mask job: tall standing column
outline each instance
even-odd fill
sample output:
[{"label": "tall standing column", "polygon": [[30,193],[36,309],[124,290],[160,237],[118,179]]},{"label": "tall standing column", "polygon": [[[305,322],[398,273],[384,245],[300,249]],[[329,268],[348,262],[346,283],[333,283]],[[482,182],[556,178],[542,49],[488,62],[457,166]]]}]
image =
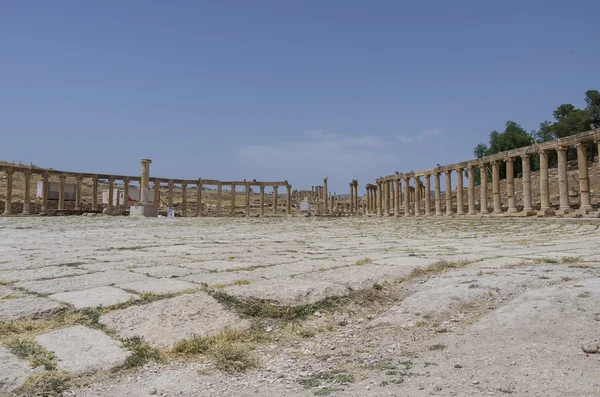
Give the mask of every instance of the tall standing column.
[{"label": "tall standing column", "polygon": [[[288,216],[291,215],[291,202],[292,198],[291,193],[291,185],[287,184],[286,187],[286,213]],[[332,203],[333,205],[333,200]]]},{"label": "tall standing column", "polygon": [[398,179],[394,179],[394,216],[399,218],[400,214],[400,180]]},{"label": "tall standing column", "polygon": [[579,175],[580,199],[580,211],[584,213],[589,212],[592,208],[590,199],[589,182],[588,170],[587,161],[587,142],[579,142],[577,145],[577,154]]},{"label": "tall standing column", "polygon": [[199,178],[199,180],[196,186],[197,186],[196,203],[196,216],[201,218],[202,214],[202,186],[203,186]]},{"label": "tall standing column", "polygon": [[410,178],[405,176],[404,181],[404,201],[405,217],[411,216],[410,215],[410,194],[411,196],[410,187]]},{"label": "tall standing column", "polygon": [[245,212],[246,212],[245,216],[248,217],[250,216],[250,190],[251,188],[249,184],[247,182],[245,185]]},{"label": "tall standing column", "polygon": [[526,215],[530,215],[533,210],[532,204],[531,187],[531,169],[530,162],[531,154],[525,154],[521,156],[522,160],[522,173],[523,195],[523,211]]},{"label": "tall standing column", "polygon": [[[114,193],[114,179],[111,175],[111,177],[109,177],[108,192],[108,203],[107,208],[111,209],[113,207]],[[60,201],[59,203],[59,209],[60,207]]]},{"label": "tall standing column", "polygon": [[464,208],[463,199],[464,185],[463,174],[464,170],[463,168],[459,168],[456,172],[457,172],[457,186],[456,190],[457,200],[457,215],[464,215]]},{"label": "tall standing column", "polygon": [[435,172],[434,177],[434,185],[435,193],[434,191],[435,199],[435,215],[438,216],[442,216],[441,195],[440,177],[440,173],[439,172]]},{"label": "tall standing column", "polygon": [[359,213],[359,209],[358,190],[358,181],[354,181],[353,183],[354,187],[354,203],[355,211],[358,216]]},{"label": "tall standing column", "polygon": [[217,184],[217,200],[216,213],[217,217],[221,216],[222,206],[222,185],[219,181]]},{"label": "tall standing column", "polygon": [[499,173],[499,161],[496,160],[492,162],[492,177],[493,197],[493,201],[494,213],[497,214],[502,213],[501,205]]},{"label": "tall standing column", "polygon": [[515,194],[514,193],[514,157],[509,157],[505,159],[506,166],[507,188],[508,213],[517,213]]},{"label": "tall standing column", "polygon": [[231,184],[231,211],[230,216],[235,216],[236,206],[236,186],[235,184]]},{"label": "tall standing column", "polygon": [[22,215],[29,215],[30,213],[31,183],[31,172],[29,171],[25,171],[24,176],[25,187],[24,196],[24,202],[23,206]]},{"label": "tall standing column", "polygon": [[[278,187],[276,184],[273,188],[273,214],[277,214],[278,200]],[[323,194],[327,195],[327,191]],[[324,209],[327,210],[327,208]]]},{"label": "tall standing column", "polygon": [[560,205],[559,209],[561,212],[561,214],[565,214],[569,213],[570,209],[568,193],[567,156],[566,158],[567,151],[568,147],[557,147],[558,162],[559,184]]},{"label": "tall standing column", "polygon": [[541,208],[541,212],[549,211],[550,209],[549,181],[548,178],[548,158],[549,150],[542,150],[540,154],[540,194]]},{"label": "tall standing column", "polygon": [[129,186],[130,180],[127,178],[126,177],[123,181],[124,190],[123,193],[123,202],[121,203],[125,211],[129,206],[128,204],[129,200]]},{"label": "tall standing column", "polygon": [[173,196],[174,184],[172,180],[171,179],[168,183],[168,207],[171,208],[173,207]]},{"label": "tall standing column", "polygon": [[12,200],[12,196],[13,174],[13,170],[11,169],[8,171],[6,171],[6,186],[5,207],[4,214],[7,215],[11,214]]},{"label": "tall standing column", "polygon": [[487,189],[488,181],[488,164],[483,162],[480,166],[480,214],[489,214],[488,207]]},{"label": "tall standing column", "polygon": [[377,198],[376,202],[377,208],[377,216],[381,217],[383,213],[383,184],[380,180],[377,183],[378,188],[377,189]]},{"label": "tall standing column", "polygon": [[354,212],[354,207],[353,209],[354,203],[353,197],[354,191],[352,183],[349,183],[349,187],[350,191],[349,190],[350,196],[349,194],[350,202],[350,214],[353,214]]},{"label": "tall standing column", "polygon": [[153,202],[156,206],[156,210],[157,212],[160,208],[161,201],[160,200],[160,185],[161,183],[159,179],[155,179],[154,182],[154,198]]},{"label": "tall standing column", "polygon": [[391,202],[390,198],[391,194],[390,189],[391,185],[389,180],[385,180],[387,181],[384,181],[385,189],[384,187],[385,193],[385,216],[389,216],[390,214],[390,210]]},{"label": "tall standing column", "polygon": [[474,188],[475,190],[474,171],[474,167],[469,165],[467,169],[468,175],[467,174],[468,180],[468,215],[474,215],[476,214],[475,205]]},{"label": "tall standing column", "polygon": [[431,216],[431,192],[430,179],[431,175],[430,174],[426,174],[424,178],[425,187],[425,216]]},{"label": "tall standing column", "polygon": [[[45,172],[43,176],[42,199],[42,211],[46,211],[48,208],[48,202],[49,188],[50,190],[49,184],[49,175]],[[92,204],[94,210],[97,210],[98,185],[98,179],[99,178],[95,177],[93,183],[93,191],[94,195]]]},{"label": "tall standing column", "polygon": [[260,216],[264,216],[264,203],[265,193],[264,186],[261,182],[260,189],[260,197],[259,212]]},{"label": "tall standing column", "polygon": [[421,184],[420,177],[415,177],[414,180],[415,197],[414,206],[414,212],[415,216],[421,216],[421,198],[422,200]]},{"label": "tall standing column", "polygon": [[60,175],[59,178],[59,194],[58,209],[60,210],[64,210],[65,208],[65,187],[66,175]]},{"label": "tall standing column", "polygon": [[328,178],[324,178],[323,192],[324,196],[323,198],[324,200],[324,212],[328,212],[328,207],[329,209],[328,202],[328,183],[327,185]]},{"label": "tall standing column", "polygon": [[452,170],[448,170],[445,172],[446,180],[446,192],[445,196],[446,200],[446,215],[451,215],[453,214],[452,205],[452,195],[451,180],[451,176]]},{"label": "tall standing column", "polygon": [[181,205],[182,211],[182,217],[186,217],[187,215],[187,183],[182,183],[182,207]]}]

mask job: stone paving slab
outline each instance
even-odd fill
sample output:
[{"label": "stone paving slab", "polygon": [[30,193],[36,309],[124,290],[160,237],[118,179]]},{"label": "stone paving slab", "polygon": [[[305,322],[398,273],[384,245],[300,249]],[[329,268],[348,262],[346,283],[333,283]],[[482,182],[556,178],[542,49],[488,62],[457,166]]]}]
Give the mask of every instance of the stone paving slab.
[{"label": "stone paving slab", "polygon": [[401,277],[409,274],[412,268],[406,267],[385,266],[369,264],[371,265],[361,265],[349,266],[323,271],[315,272],[297,276],[294,280],[299,278],[304,280],[325,281],[332,283],[344,285],[348,288],[354,289],[371,288],[376,283],[382,284],[388,282],[392,282]]},{"label": "stone paving slab", "polygon": [[247,285],[231,286],[224,289],[226,293],[236,296],[274,301],[280,304],[292,306],[313,303],[332,296],[344,296],[348,294],[349,290],[346,286],[325,281],[315,281],[296,277],[292,278],[288,278],[268,280],[261,280]]},{"label": "stone paving slab", "polygon": [[25,296],[25,297],[14,299],[6,299],[0,300],[0,321],[3,321],[31,317],[37,317],[53,313],[59,311],[65,307],[59,303],[53,300],[41,297]]},{"label": "stone paving slab", "polygon": [[153,346],[162,347],[170,347],[178,340],[191,337],[195,335],[204,336],[214,335],[224,328],[238,329],[238,330],[250,328],[250,323],[231,312],[227,310],[213,298],[204,292],[182,295],[172,298],[159,300],[146,305],[134,306],[121,310],[117,310],[101,316],[100,323],[106,326],[117,330],[121,338],[131,337],[137,335],[142,337]]},{"label": "stone paving slab", "polygon": [[[193,283],[198,284],[205,284],[209,286],[228,285],[234,284],[237,280],[239,282],[243,280],[251,282],[258,281],[262,279],[256,271],[243,271],[238,272],[230,272],[208,273],[194,274],[178,279]],[[199,288],[196,284],[195,288]]]},{"label": "stone paving slab", "polygon": [[0,300],[2,300],[8,298],[8,299],[16,297],[22,297],[23,293],[21,291],[13,289],[8,286],[2,285],[0,285]]},{"label": "stone paving slab", "polygon": [[78,276],[49,280],[20,282],[14,285],[32,292],[43,294],[51,294],[69,291],[88,289],[101,286],[107,286],[119,283],[124,283],[129,282],[150,280],[145,276],[134,272],[109,270],[109,271],[95,273]]},{"label": "stone paving slab", "polygon": [[167,278],[163,278],[161,279],[152,279],[121,284],[117,284],[117,287],[126,290],[131,290],[140,293],[148,292],[160,295],[163,294],[169,294],[182,292],[182,291],[198,289],[198,285],[191,283],[185,281]]},{"label": "stone paving slab", "polygon": [[198,272],[198,271],[188,268],[176,266],[155,266],[151,267],[143,267],[130,269],[134,272],[146,275],[151,277],[164,278],[177,278],[189,275]]},{"label": "stone paving slab", "polygon": [[214,261],[183,263],[182,262],[181,266],[196,270],[215,271],[231,271],[238,268],[243,268],[248,266],[247,263],[231,260],[214,260]]},{"label": "stone paving slab", "polygon": [[8,393],[21,386],[34,371],[31,369],[29,364],[25,361],[20,359],[15,355],[6,350],[0,346],[0,393]]},{"label": "stone paving slab", "polygon": [[11,281],[27,281],[45,279],[50,279],[67,276],[79,275],[89,273],[89,271],[76,267],[64,266],[48,266],[40,268],[24,270],[0,271],[0,281],[4,282]]},{"label": "stone paving slab", "polygon": [[92,308],[100,306],[108,307],[127,302],[131,300],[136,300],[140,298],[137,295],[126,292],[118,288],[107,286],[82,290],[66,292],[50,295],[49,298],[58,301],[71,304],[77,309]]},{"label": "stone paving slab", "polygon": [[101,331],[78,325],[72,327],[58,330],[37,336],[36,341],[44,348],[54,353],[57,360],[57,367],[62,370],[81,373],[107,369],[114,367],[123,363],[126,358],[130,355],[129,351],[121,347],[120,343],[112,339]]}]

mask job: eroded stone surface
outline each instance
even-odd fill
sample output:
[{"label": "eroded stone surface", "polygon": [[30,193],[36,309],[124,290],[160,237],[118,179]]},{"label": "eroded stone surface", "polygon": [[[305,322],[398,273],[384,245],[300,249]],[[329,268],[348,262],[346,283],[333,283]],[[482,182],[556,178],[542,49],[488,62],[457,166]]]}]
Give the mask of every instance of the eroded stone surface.
[{"label": "eroded stone surface", "polygon": [[54,353],[57,360],[57,367],[62,370],[81,373],[111,368],[123,363],[125,359],[129,356],[130,352],[121,347],[120,343],[112,339],[101,331],[78,325],[68,328],[58,330],[37,336],[36,341],[44,348]]},{"label": "eroded stone surface", "polygon": [[169,347],[178,340],[196,335],[203,336],[212,335],[225,328],[238,329],[245,329],[250,326],[249,322],[226,310],[213,298],[206,293],[198,292],[161,300],[145,305],[131,307],[106,314],[100,318],[100,322],[108,327],[116,329],[121,337],[141,336],[152,345],[162,347]]},{"label": "eroded stone surface", "polygon": [[64,308],[60,303],[53,300],[41,297],[27,296],[15,299],[6,299],[0,300],[0,321],[10,320],[29,317],[36,317],[56,312]]},{"label": "eroded stone surface", "polygon": [[5,299],[9,299],[23,296],[22,292],[8,286],[2,285],[0,285],[0,300]]},{"label": "eroded stone surface", "polygon": [[193,284],[185,281],[166,278],[160,279],[151,279],[144,281],[140,281],[122,284],[117,284],[117,287],[126,290],[131,290],[138,293],[149,292],[159,295],[176,293],[188,290],[199,289],[198,285]]},{"label": "eroded stone surface", "polygon": [[29,364],[25,361],[20,359],[16,356],[0,346],[0,392],[8,393],[21,386],[33,372]]},{"label": "eroded stone surface", "polygon": [[58,301],[71,304],[77,309],[90,308],[101,306],[107,307],[130,301],[139,299],[137,295],[126,292],[118,288],[106,286],[107,287],[99,287],[83,290],[66,292],[50,295],[49,298]]}]

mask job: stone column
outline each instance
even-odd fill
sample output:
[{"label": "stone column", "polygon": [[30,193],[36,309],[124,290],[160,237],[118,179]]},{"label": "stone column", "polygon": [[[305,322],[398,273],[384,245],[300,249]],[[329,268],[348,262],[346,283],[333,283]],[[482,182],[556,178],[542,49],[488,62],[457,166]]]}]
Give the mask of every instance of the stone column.
[{"label": "stone column", "polygon": [[[113,207],[114,193],[114,179],[113,177],[109,177],[108,192],[108,203],[107,208],[109,208],[109,209]],[[59,202],[59,206],[60,208],[60,204]]]},{"label": "stone column", "polygon": [[182,183],[182,217],[186,217],[187,215],[187,183]]},{"label": "stone column", "polygon": [[557,147],[558,163],[560,206],[559,208],[560,212],[556,214],[566,214],[570,212],[569,198],[568,193],[567,156],[567,147]]},{"label": "stone column", "polygon": [[[66,174],[65,176],[64,174],[59,176],[59,195],[58,206],[58,210],[64,210],[65,208],[65,188]],[[109,198],[110,196],[110,190],[109,192]]]},{"label": "stone column", "polygon": [[452,205],[452,197],[451,180],[451,176],[452,170],[447,170],[445,174],[446,178],[446,192],[445,196],[446,200],[446,215],[451,215],[453,214]]},{"label": "stone column", "polygon": [[[278,187],[277,185],[273,187],[273,213],[274,215],[277,214],[278,206]],[[327,196],[327,192],[325,192],[325,197]],[[327,208],[325,208],[325,211],[327,211]]]},{"label": "stone column", "polygon": [[24,215],[28,215],[30,214],[30,210],[31,182],[31,172],[29,171],[25,171],[24,174],[25,191],[24,192],[24,200],[23,209],[21,214]]},{"label": "stone column", "polygon": [[[286,213],[289,217],[291,214],[291,202],[292,198],[291,191],[291,185],[287,184],[289,185],[286,185]],[[333,200],[332,203],[333,205]]]},{"label": "stone column", "polygon": [[245,207],[246,217],[249,217],[250,215],[250,191],[251,187],[250,186],[247,182],[245,185]]},{"label": "stone column", "polygon": [[230,216],[235,216],[236,206],[236,186],[237,185],[233,184],[231,186],[231,201],[230,205],[231,207],[231,211]]},{"label": "stone column", "polygon": [[5,215],[9,215],[11,214],[12,202],[12,193],[13,177],[13,173],[12,169],[8,171],[6,171],[6,187],[5,208],[4,213]]},{"label": "stone column", "polygon": [[157,213],[160,207],[160,180],[158,179],[157,178],[154,182],[154,198],[153,202],[155,203],[156,207],[156,208]]},{"label": "stone column", "polygon": [[75,206],[75,210],[81,210],[82,192],[82,179],[84,179],[80,176],[78,176],[76,180],[76,195]]},{"label": "stone column", "polygon": [[425,199],[425,216],[431,216],[431,192],[430,179],[430,175],[426,174],[424,178]]},{"label": "stone column", "polygon": [[[43,174],[42,198],[42,211],[46,211],[48,208],[49,181],[49,176],[47,172]],[[98,181],[96,176],[95,180],[94,187],[93,191],[95,192],[95,199],[93,202],[93,208],[97,208],[97,201]]]},{"label": "stone column", "polygon": [[464,208],[463,199],[464,185],[463,174],[464,170],[463,168],[459,168],[456,172],[457,172],[457,186],[456,190],[457,198],[457,215],[464,215]]},{"label": "stone column", "polygon": [[384,187],[385,193],[385,216],[389,216],[390,214],[391,202],[390,197],[391,199],[391,193],[390,189],[391,185],[389,180],[385,180],[387,181],[384,181],[385,189]]},{"label": "stone column", "polygon": [[527,215],[532,215],[533,209],[532,205],[531,186],[531,169],[530,162],[531,154],[525,154],[521,156],[522,160],[522,173],[523,195],[523,212]]},{"label": "stone column", "polygon": [[222,204],[222,184],[219,182],[218,181],[217,188],[217,198],[216,213],[217,217],[221,216]]},{"label": "stone column", "polygon": [[493,201],[494,213],[497,214],[502,213],[501,205],[500,188],[499,165],[499,161],[496,160],[492,162],[492,174],[493,196]]},{"label": "stone column", "polygon": [[324,212],[328,212],[328,207],[329,209],[328,202],[328,183],[327,185],[328,178],[324,178],[323,192],[324,196]]},{"label": "stone column", "polygon": [[349,193],[350,203],[350,214],[353,214],[353,209],[354,203],[353,196],[354,192],[353,185],[352,183],[349,183],[350,195]]},{"label": "stone column", "polygon": [[123,194],[123,201],[121,204],[125,211],[128,207],[129,185],[130,181],[128,178],[127,179],[126,177],[123,181],[123,187],[124,185]]},{"label": "stone column", "polygon": [[410,194],[411,196],[410,187],[410,178],[405,176],[404,181],[404,196],[405,200],[404,201],[405,217],[411,216],[410,215]]},{"label": "stone column", "polygon": [[549,181],[548,176],[548,158],[549,150],[542,150],[540,154],[540,189],[541,211],[539,212],[549,211],[550,209]]},{"label": "stone column", "polygon": [[505,159],[506,166],[507,188],[508,213],[517,213],[515,194],[514,193],[514,157],[509,157]]},{"label": "stone column", "polygon": [[488,175],[488,164],[483,162],[480,166],[480,214],[489,214],[488,207],[487,195]]},{"label": "stone column", "polygon": [[172,180],[171,179],[168,183],[168,206],[169,208],[173,208],[173,196],[174,184]]},{"label": "stone column", "polygon": [[140,184],[140,203],[146,204],[149,203],[149,196],[148,192],[149,186],[149,173],[150,175],[149,168],[151,163],[151,159],[141,159],[140,161],[142,165],[142,170]]},{"label": "stone column", "polygon": [[579,176],[580,198],[580,211],[584,214],[588,213],[592,208],[590,198],[589,184],[589,180],[587,162],[587,142],[579,142],[577,145],[577,152],[578,166]]},{"label": "stone column", "polygon": [[439,172],[435,172],[434,177],[434,187],[435,193],[434,191],[435,199],[435,215],[438,216],[442,216],[441,197],[440,175],[440,173]]},{"label": "stone column", "polygon": [[468,215],[474,215],[476,214],[475,205],[474,188],[475,190],[474,171],[474,167],[469,165],[467,169],[468,175],[467,174],[468,180]]},{"label": "stone column", "polygon": [[400,216],[400,180],[398,179],[394,179],[394,214],[395,218]]},{"label": "stone column", "polygon": [[264,185],[261,184],[260,187],[260,201],[259,212],[260,216],[264,216],[264,197],[265,199]]},{"label": "stone column", "polygon": [[421,216],[421,198],[422,200],[421,184],[420,177],[415,177],[414,179],[415,191],[414,195],[415,199],[414,204],[414,212],[415,216]]},{"label": "stone column", "polygon": [[199,179],[199,182],[197,183],[197,187],[196,208],[196,216],[201,218],[202,214],[202,184]]},{"label": "stone column", "polygon": [[377,192],[377,216],[382,216],[383,214],[383,184],[381,181],[377,182],[378,187]]}]

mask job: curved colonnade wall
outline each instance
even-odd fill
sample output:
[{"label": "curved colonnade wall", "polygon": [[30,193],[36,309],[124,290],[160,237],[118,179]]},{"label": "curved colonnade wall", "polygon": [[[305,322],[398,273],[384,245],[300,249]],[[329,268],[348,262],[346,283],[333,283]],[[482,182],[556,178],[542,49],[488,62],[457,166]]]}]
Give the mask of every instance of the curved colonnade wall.
[{"label": "curved colonnade wall", "polygon": [[[366,184],[367,193],[366,197],[367,213],[383,216],[457,215],[496,214],[522,216],[544,216],[555,215],[562,216],[569,214],[598,216],[598,212],[592,213],[587,157],[589,143],[598,144],[600,153],[600,128],[551,141],[540,143],[468,161],[416,172],[394,174],[378,178],[375,184]],[[567,149],[572,146],[576,147],[579,178],[579,207],[574,209],[570,206],[567,167]],[[559,207],[555,209],[551,207],[548,165],[549,154],[553,151],[557,153],[558,163]],[[539,153],[540,161],[540,203],[539,208],[534,208],[532,202],[531,169],[531,157]],[[522,178],[523,204],[520,209],[516,206],[514,165],[517,158],[522,160]],[[500,187],[500,166],[503,161],[506,167],[506,212],[504,212]],[[476,207],[475,186],[475,172],[478,168],[480,175],[480,192],[479,205]],[[456,174],[457,187],[455,191],[456,195],[455,212],[452,191],[452,173]],[[492,200],[488,200],[488,171],[491,167]],[[440,178],[443,173],[445,178],[446,193],[443,200],[440,187]],[[467,170],[467,207],[464,202],[464,170]],[[434,189],[432,198],[431,177],[434,176]],[[443,204],[445,200],[445,213],[442,209]]]}]

